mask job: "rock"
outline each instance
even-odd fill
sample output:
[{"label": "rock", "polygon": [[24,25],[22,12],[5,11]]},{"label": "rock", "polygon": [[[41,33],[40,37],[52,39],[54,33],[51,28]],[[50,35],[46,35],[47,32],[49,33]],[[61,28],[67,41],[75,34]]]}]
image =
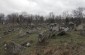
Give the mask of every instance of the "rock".
[{"label": "rock", "polygon": [[30,47],[31,44],[29,42],[25,45],[28,47]]},{"label": "rock", "polygon": [[26,47],[30,47],[32,45],[28,42],[25,42],[21,44],[22,46]]},{"label": "rock", "polygon": [[6,55],[19,55],[22,48],[22,46],[18,44],[12,43],[14,42],[10,42],[5,44],[4,45],[6,53]]}]

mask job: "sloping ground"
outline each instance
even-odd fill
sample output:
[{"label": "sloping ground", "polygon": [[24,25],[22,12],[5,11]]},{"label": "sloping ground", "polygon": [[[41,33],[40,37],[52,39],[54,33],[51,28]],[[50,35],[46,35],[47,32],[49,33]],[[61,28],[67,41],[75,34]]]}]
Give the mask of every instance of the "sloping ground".
[{"label": "sloping ground", "polygon": [[[30,47],[26,47],[21,51],[21,55],[85,55],[85,36],[83,36],[79,35],[79,32],[77,31],[73,32],[75,31],[69,32],[68,31],[68,35],[60,36],[54,36],[57,37],[53,39],[49,39],[46,43],[41,44],[43,45],[39,45],[37,44],[37,40],[38,34],[37,33],[33,33],[29,35],[30,34],[22,35],[22,37],[19,36],[28,30],[28,28],[16,27],[15,28],[16,30],[9,33],[10,34],[4,35],[3,36],[3,32],[7,29],[9,29],[7,27],[5,28],[1,27],[0,30],[0,37],[3,37],[1,38],[0,39],[0,55],[7,55],[5,54],[6,52],[4,49],[4,43],[7,42],[12,42],[12,41],[20,45],[21,44],[25,42],[27,42],[31,41],[32,42]],[[22,29],[22,33],[21,31]]]}]

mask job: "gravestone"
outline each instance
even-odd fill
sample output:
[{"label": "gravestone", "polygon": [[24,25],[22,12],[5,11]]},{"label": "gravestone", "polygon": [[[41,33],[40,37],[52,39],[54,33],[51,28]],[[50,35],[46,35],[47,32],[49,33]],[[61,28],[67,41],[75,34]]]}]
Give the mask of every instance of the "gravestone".
[{"label": "gravestone", "polygon": [[72,22],[69,22],[69,26],[68,26],[70,30],[70,31],[74,30],[75,26],[76,25]]},{"label": "gravestone", "polygon": [[77,31],[80,31],[84,29],[83,25],[78,25],[76,28]]},{"label": "gravestone", "polygon": [[42,33],[40,33],[38,37],[38,42],[40,43],[44,42],[44,37]]}]

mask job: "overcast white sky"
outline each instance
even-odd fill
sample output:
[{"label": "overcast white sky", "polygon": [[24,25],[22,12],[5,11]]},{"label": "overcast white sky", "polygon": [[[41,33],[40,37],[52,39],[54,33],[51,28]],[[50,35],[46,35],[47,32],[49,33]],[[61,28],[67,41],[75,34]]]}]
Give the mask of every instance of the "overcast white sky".
[{"label": "overcast white sky", "polygon": [[74,9],[78,7],[85,7],[85,0],[0,0],[0,13],[3,13],[7,14],[15,12],[25,12],[23,11],[33,14],[39,14],[44,15],[49,13],[50,12],[54,12],[55,14],[59,14],[63,11],[70,10]]}]

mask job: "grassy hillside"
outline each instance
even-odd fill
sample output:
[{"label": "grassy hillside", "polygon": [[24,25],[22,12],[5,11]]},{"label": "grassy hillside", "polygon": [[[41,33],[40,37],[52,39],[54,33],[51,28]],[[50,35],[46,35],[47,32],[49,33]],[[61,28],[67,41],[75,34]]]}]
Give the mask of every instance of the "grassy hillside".
[{"label": "grassy hillside", "polygon": [[[72,31],[67,33],[67,35],[61,36],[54,36],[56,37],[52,39],[48,39],[47,42],[42,45],[38,45],[37,43],[38,39],[38,33],[37,32],[31,33],[33,34],[28,34],[24,35],[24,34],[28,29],[29,31],[29,28],[19,27],[20,26],[14,27],[15,30],[11,32],[9,32],[9,33],[5,35],[3,34],[4,32],[5,31],[9,29],[10,28],[2,25],[0,27],[0,38],[1,36],[0,41],[0,55],[5,55],[6,50],[5,52],[4,47],[4,43],[7,42],[15,42],[15,43],[20,45],[25,42],[30,42],[31,41],[32,42],[30,47],[26,47],[21,51],[21,55],[39,55],[37,54],[42,55],[79,55],[77,54],[81,55],[85,55],[85,36],[80,35],[79,32],[80,31]],[[40,30],[36,30],[40,32],[39,33],[41,32],[47,28],[45,28],[44,27]]]}]

